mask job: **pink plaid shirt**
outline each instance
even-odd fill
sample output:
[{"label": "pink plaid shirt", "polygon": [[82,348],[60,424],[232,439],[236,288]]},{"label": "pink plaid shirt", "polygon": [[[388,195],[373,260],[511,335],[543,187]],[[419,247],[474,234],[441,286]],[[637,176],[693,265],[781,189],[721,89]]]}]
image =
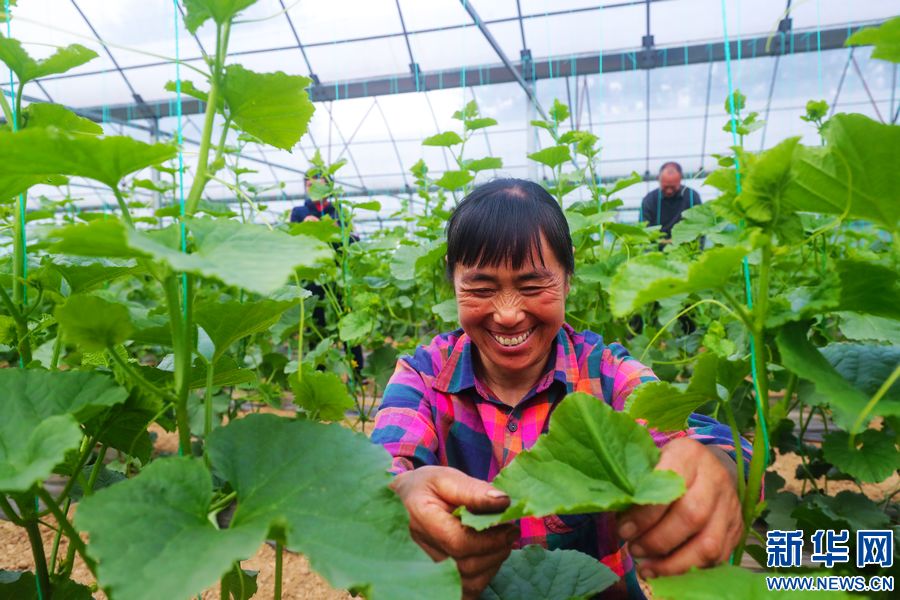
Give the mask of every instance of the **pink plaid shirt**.
[{"label": "pink plaid shirt", "polygon": [[[620,411],[636,385],[657,379],[650,369],[637,361],[619,344],[604,345],[601,336],[589,331],[577,332],[565,324],[558,333],[554,354],[543,376],[516,407],[505,406],[474,374],[472,341],[461,329],[437,336],[426,346],[419,346],[413,356],[402,356],[386,388],[371,440],[384,446],[394,458],[392,472],[398,473],[426,465],[450,466],[488,482],[521,451],[529,449],[548,428],[550,414],[566,394],[577,391],[589,393]],[[617,535],[614,513],[521,518],[519,547],[535,543],[551,549],[574,549],[593,555],[623,578],[605,593],[604,597],[640,597],[632,562]],[[730,429],[709,417],[693,413],[686,431],[662,433],[650,430],[658,447],[675,438],[688,436],[703,443],[717,445],[735,456]],[[744,460],[749,462],[751,446],[744,441]]]}]

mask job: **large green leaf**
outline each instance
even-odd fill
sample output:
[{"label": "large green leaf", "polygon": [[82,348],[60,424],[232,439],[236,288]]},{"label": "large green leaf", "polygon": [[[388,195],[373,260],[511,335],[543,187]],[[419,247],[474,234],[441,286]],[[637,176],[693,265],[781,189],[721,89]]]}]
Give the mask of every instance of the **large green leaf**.
[{"label": "large green leaf", "polygon": [[139,269],[130,261],[116,261],[112,260],[96,261],[89,261],[81,259],[74,259],[63,263],[62,261],[53,263],[52,268],[60,273],[67,283],[73,293],[78,293],[88,291],[127,275],[136,273]]},{"label": "large green leaf", "polygon": [[55,315],[63,332],[63,336],[68,342],[79,345],[84,351],[95,352],[110,348],[127,340],[133,328],[128,309],[125,305],[107,301],[97,296],[77,294],[70,297],[65,303],[56,309]]},{"label": "large green leaf", "polygon": [[242,10],[253,4],[258,0],[184,0],[186,12],[184,19],[186,28],[193,34],[207,20],[211,18],[217,25],[222,25],[228,22]]},{"label": "large green leaf", "polygon": [[174,157],[178,151],[174,144],[147,144],[126,136],[98,137],[68,133],[52,127],[25,129],[14,135],[0,135],[0,164],[4,164],[4,175],[29,176],[68,175],[90,178],[115,188],[121,179],[129,174],[149,166],[158,164]]},{"label": "large green leaf", "polygon": [[0,61],[4,62],[17,76],[20,85],[25,83],[48,75],[64,73],[93,59],[98,56],[96,52],[79,44],[73,44],[60,48],[50,56],[41,60],[34,60],[22,47],[21,43],[17,40],[0,36]]},{"label": "large green leaf", "polygon": [[437,263],[443,258],[446,252],[446,242],[437,243],[433,242],[416,245],[409,245],[405,244],[398,247],[391,258],[390,269],[392,276],[399,280],[413,280],[416,276],[416,271]]},{"label": "large green leaf", "polygon": [[819,529],[847,529],[854,532],[861,529],[880,529],[890,526],[891,520],[880,507],[867,497],[859,493],[845,490],[834,496],[819,494],[808,494],[791,514],[797,520],[797,527],[809,534]]},{"label": "large green leaf", "polygon": [[[0,600],[41,600],[49,595],[45,590],[39,592],[34,574],[29,571],[24,572],[0,570]],[[94,600],[89,587],[69,579],[61,579],[54,576],[51,580],[52,597],[56,600]]]},{"label": "large green leaf", "polygon": [[340,341],[351,342],[360,342],[370,334],[374,326],[375,322],[372,316],[366,311],[359,310],[351,312],[342,316],[338,325]]},{"label": "large green leaf", "polygon": [[[895,269],[885,265],[863,260],[839,260],[835,266],[840,282],[839,306],[841,310],[852,311],[900,320],[900,273]],[[872,285],[874,281],[878,281],[878,293],[872,293]]]},{"label": "large green leaf", "polygon": [[292,374],[289,379],[291,387],[294,393],[294,403],[303,409],[310,419],[326,421],[341,421],[346,411],[354,407],[354,400],[349,394],[346,386],[335,373],[323,372],[307,369],[298,380],[298,373]]},{"label": "large green leaf", "polygon": [[[900,346],[887,346],[871,344],[845,343],[833,343],[821,349],[822,354],[841,376],[866,395],[871,396],[876,393],[900,362]],[[887,400],[900,402],[900,381],[887,390],[884,397]]]},{"label": "large green leaf", "polygon": [[568,395],[553,412],[548,433],[540,437],[534,447],[518,455],[492,482],[494,486],[508,493],[512,499],[510,507],[500,515],[475,515],[461,510],[464,523],[479,529],[524,516],[542,516],[554,514],[574,514],[622,510],[634,504],[665,504],[677,498],[684,492],[684,481],[674,472],[653,470],[659,458],[659,451],[645,428],[635,422],[629,414],[615,411],[600,399],[584,393]]},{"label": "large green leaf", "polygon": [[185,457],[155,460],[137,477],[97,492],[80,503],[76,517],[77,526],[90,534],[89,553],[98,560],[98,581],[111,596],[140,600],[191,597],[215,583],[231,566],[234,561],[250,557],[265,539],[266,527],[233,527],[219,531],[208,517],[213,490],[210,474],[200,461]]},{"label": "large green leaf", "polygon": [[857,341],[873,341],[886,342],[896,345],[900,345],[900,321],[893,319],[862,314],[850,311],[837,313],[840,318],[839,330],[847,339]]},{"label": "large green leaf", "polygon": [[34,369],[25,370],[8,368],[0,370],[0,395],[3,399],[3,417],[0,422],[0,490],[8,492],[26,491],[32,484],[49,476],[55,465],[63,461],[66,452],[78,447],[82,436],[78,423],[96,415],[106,408],[123,402],[128,393],[108,377],[97,373],[77,371],[46,371]]},{"label": "large green leaf", "polygon": [[850,217],[865,219],[895,230],[900,220],[896,192],[900,187],[900,170],[894,168],[900,161],[900,126],[882,124],[859,114],[839,114],[832,117],[823,131],[826,147],[810,147],[798,146],[793,158],[792,180],[785,190],[784,202],[796,210],[818,213],[845,214]]},{"label": "large green leaf", "polygon": [[464,165],[469,171],[478,172],[485,170],[496,169],[501,169],[503,165],[501,158],[493,157],[483,157],[485,158],[464,161]]},{"label": "large green leaf", "polygon": [[549,551],[539,545],[531,545],[519,550],[513,550],[509,557],[481,595],[480,600],[570,600],[591,598],[617,581],[619,577],[608,567],[591,556],[572,550],[559,550]]},{"label": "large green leaf", "polygon": [[[50,103],[33,103],[22,109],[21,124],[20,128],[39,128],[54,127],[70,133],[79,133],[93,135],[103,135],[103,129],[100,125],[75,113],[61,105]],[[9,131],[9,124],[4,124],[0,129],[0,131]]]},{"label": "large green leaf", "polygon": [[451,191],[461,188],[474,179],[474,176],[467,170],[453,170],[449,171],[445,171],[439,179],[435,182],[438,186]]},{"label": "large green leaf", "polygon": [[571,160],[570,150],[568,145],[557,145],[540,150],[540,151],[529,154],[528,158],[552,168],[556,167]]},{"label": "large green leaf", "polygon": [[451,147],[451,146],[460,144],[464,141],[455,131],[449,131],[431,136],[422,141],[422,145],[428,146],[447,147]]},{"label": "large green leaf", "polygon": [[[272,415],[252,415],[214,431],[209,442],[210,455],[215,469],[238,494],[238,505],[231,527],[272,531],[289,549],[306,554],[312,567],[335,587],[363,591],[368,598],[397,600],[420,598],[424,589],[430,599],[457,600],[460,595],[459,578],[453,561],[434,563],[409,537],[407,512],[388,486],[390,457],[384,450],[343,427],[279,418]],[[171,553],[171,561],[185,560],[185,554]],[[195,560],[206,560],[202,553]]]},{"label": "large green leaf", "polygon": [[258,225],[222,219],[186,218],[186,222],[192,234],[195,250],[190,254],[181,253],[177,246],[177,228],[150,233],[127,229],[121,222],[113,219],[63,227],[50,235],[59,241],[53,247],[58,252],[88,256],[101,256],[123,258],[144,256],[179,272],[185,272],[219,280],[226,284],[267,296],[279,289],[298,267],[317,268],[334,254],[329,245],[303,235],[293,236]]},{"label": "large green leaf", "polygon": [[[869,398],[865,394],[839,374],[825,356],[807,340],[808,327],[804,322],[789,323],[778,332],[776,340],[782,359],[782,365],[799,376],[814,383],[817,395],[829,403],[833,411],[835,421],[844,428],[850,428],[867,403]],[[900,415],[900,401],[885,397],[875,408],[871,415]]]},{"label": "large green leaf", "polygon": [[[768,589],[765,574],[755,573],[733,565],[723,565],[709,569],[693,569],[685,574],[677,576],[661,577],[650,580],[654,600],[719,600],[726,597],[732,600],[768,600],[774,596],[790,600],[814,600],[821,597],[821,591],[780,591],[774,593]],[[828,598],[850,599],[850,595],[843,592],[828,592]]]},{"label": "large green leaf", "polygon": [[622,264],[617,272],[609,289],[613,313],[616,317],[624,317],[645,304],[676,295],[723,287],[732,277],[740,274],[739,267],[742,259],[749,252],[745,247],[718,247],[702,253],[699,258],[690,262],[667,257],[659,253],[644,254]]},{"label": "large green leaf", "polygon": [[845,41],[845,46],[870,45],[875,45],[871,55],[872,58],[887,60],[896,63],[900,63],[900,17],[895,17],[876,27],[863,28],[852,35]]},{"label": "large green leaf", "polygon": [[649,382],[636,387],[626,404],[626,411],[636,419],[645,419],[648,427],[664,431],[671,431],[685,429],[689,415],[705,403],[719,399],[716,384],[718,359],[715,354],[708,352],[700,355],[690,381],[687,385],[664,382]]},{"label": "large green leaf", "polygon": [[245,132],[275,147],[290,151],[306,131],[310,119],[315,109],[305,90],[312,81],[308,78],[296,75],[288,75],[280,71],[272,73],[259,73],[246,69],[239,64],[226,66],[224,82],[223,96],[235,125]]},{"label": "large green leaf", "polygon": [[257,581],[258,572],[235,567],[224,576],[221,581],[221,591],[223,600],[249,600],[256,593],[258,588]]},{"label": "large green leaf", "polygon": [[252,302],[243,302],[233,301],[223,302],[212,300],[199,303],[194,307],[194,321],[205,330],[215,346],[213,361],[217,361],[220,356],[233,344],[244,337],[267,330],[277,322],[285,311],[294,306],[295,302],[285,301],[263,300]]},{"label": "large green leaf", "polygon": [[841,431],[833,432],[826,436],[822,447],[826,460],[842,471],[855,477],[861,481],[873,483],[885,480],[900,468],[900,454],[891,436],[879,430],[868,429],[856,436],[854,446],[850,446],[848,433]]}]

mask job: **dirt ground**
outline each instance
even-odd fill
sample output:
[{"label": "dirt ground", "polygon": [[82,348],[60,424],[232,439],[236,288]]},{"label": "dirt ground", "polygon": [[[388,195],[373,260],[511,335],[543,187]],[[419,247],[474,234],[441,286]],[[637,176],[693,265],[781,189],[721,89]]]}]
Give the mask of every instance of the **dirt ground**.
[{"label": "dirt ground", "polygon": [[[345,600],[353,598],[348,592],[334,589],[323,579],[310,570],[307,560],[302,556],[285,551],[283,566],[283,598],[290,600]],[[25,531],[0,518],[0,570],[34,570],[34,563]],[[264,544],[253,557],[242,562],[242,568],[260,572],[257,581],[259,590],[255,597],[272,598],[274,589],[274,548]],[[795,454],[779,455],[772,468],[786,480],[785,490],[801,494],[802,482],[794,477],[795,470],[800,461]],[[867,484],[863,486],[864,492],[875,502],[883,501],[887,494],[900,487],[900,476],[896,473],[887,480],[877,485]],[[176,453],[178,445],[177,435],[155,426],[150,430],[157,434],[155,453]],[[89,571],[80,559],[76,559],[73,577],[76,581],[90,585],[94,583]],[[847,481],[829,482],[828,493],[834,495],[845,489],[859,491],[854,483]],[[53,543],[54,531],[41,525],[41,533],[48,556]],[[204,600],[215,600],[219,598],[219,588],[218,584],[201,594]],[[291,413],[287,410],[281,411],[265,407],[253,410],[286,415]],[[65,555],[67,544],[64,537],[59,549],[60,555]],[[94,594],[97,600],[107,600],[101,590]],[[74,514],[75,506],[69,513]]]}]

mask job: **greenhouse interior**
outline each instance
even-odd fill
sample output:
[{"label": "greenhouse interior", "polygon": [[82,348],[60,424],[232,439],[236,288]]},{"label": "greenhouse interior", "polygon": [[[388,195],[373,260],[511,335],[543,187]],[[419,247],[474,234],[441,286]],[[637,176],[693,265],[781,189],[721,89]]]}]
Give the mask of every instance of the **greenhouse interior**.
[{"label": "greenhouse interior", "polygon": [[559,600],[598,598],[675,599],[787,597],[895,598],[900,503],[900,4],[895,0],[156,0],[3,0],[0,43],[0,598],[49,600],[213,598]]}]

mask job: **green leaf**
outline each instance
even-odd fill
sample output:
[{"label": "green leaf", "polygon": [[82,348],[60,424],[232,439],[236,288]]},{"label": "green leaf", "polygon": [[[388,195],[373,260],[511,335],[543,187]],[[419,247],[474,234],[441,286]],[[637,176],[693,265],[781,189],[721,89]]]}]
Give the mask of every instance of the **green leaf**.
[{"label": "green leaf", "polygon": [[758,155],[751,165],[742,180],[743,185],[741,193],[735,198],[735,205],[746,218],[754,223],[763,224],[773,223],[778,216],[778,209],[783,200],[786,190],[791,182],[791,159],[799,143],[799,137],[793,137],[785,140]]},{"label": "green leaf", "polygon": [[[208,100],[208,92],[205,92],[196,87],[192,81],[188,80],[181,80],[181,93],[193,97],[207,104]],[[177,93],[178,90],[176,81],[168,81],[164,87],[165,90],[170,92]]]},{"label": "green leaf", "polygon": [[449,131],[431,136],[422,141],[422,145],[426,146],[449,147],[463,143],[463,139],[454,131]]},{"label": "green leaf", "polygon": [[476,101],[472,100],[467,103],[462,111],[455,111],[451,118],[462,121],[473,119],[477,117],[479,113],[479,110]]},{"label": "green leaf", "polygon": [[510,507],[500,515],[473,515],[464,510],[460,513],[464,524],[480,529],[524,516],[537,516],[615,511],[623,510],[635,504],[665,504],[679,497],[684,491],[684,481],[674,472],[653,470],[659,458],[659,451],[645,428],[635,422],[629,414],[615,411],[600,399],[584,393],[575,393],[566,397],[552,414],[549,432],[541,436],[531,449],[516,456],[492,482],[494,486],[508,493],[512,499]]},{"label": "green leaf", "polygon": [[895,192],[900,188],[900,171],[892,167],[900,160],[897,150],[900,146],[900,127],[879,123],[859,114],[838,114],[831,118],[823,131],[824,147],[798,147],[793,158],[792,181],[785,191],[784,203],[795,210],[817,213],[844,214],[851,218],[865,219],[893,230],[897,230],[900,213],[896,208]]},{"label": "green leaf", "polygon": [[122,304],[110,302],[96,296],[79,294],[71,296],[65,303],[56,309],[55,316],[62,330],[64,339],[79,346],[86,352],[96,352],[113,347],[126,341],[133,329],[128,308]]},{"label": "green leaf", "polygon": [[566,600],[591,598],[617,581],[619,577],[608,567],[590,556],[574,550],[559,550],[549,551],[539,545],[529,545],[522,549],[513,551],[481,595],[479,600]]},{"label": "green leaf", "polygon": [[432,306],[432,313],[438,316],[444,323],[448,323],[452,325],[458,325],[459,321],[457,304],[455,298],[451,298],[442,302]]},{"label": "green leaf", "polygon": [[374,326],[374,321],[370,314],[363,311],[353,311],[341,317],[339,324],[339,336],[341,341],[350,342],[357,342],[367,337],[371,332]]},{"label": "green leaf", "polygon": [[376,200],[368,200],[370,201],[358,202],[353,204],[353,208],[356,210],[366,210],[373,211],[377,212],[381,210],[381,203]]},{"label": "green leaf", "polygon": [[[654,600],[719,600],[723,597],[723,591],[728,590],[727,597],[736,600],[767,600],[775,596],[789,600],[814,600],[821,597],[821,592],[813,591],[780,591],[775,594],[767,589],[766,574],[752,572],[734,565],[722,565],[708,569],[694,569],[682,575],[656,578],[649,581]],[[828,597],[846,599],[853,598],[847,593],[837,592],[829,592]]]},{"label": "green leaf", "polygon": [[854,532],[861,529],[880,529],[890,526],[890,518],[872,500],[861,494],[845,490],[832,497],[819,494],[808,494],[791,514],[797,521],[797,526],[809,534],[818,529],[847,529]]},{"label": "green leaf", "polygon": [[569,116],[569,111],[568,106],[562,103],[558,99],[554,99],[554,102],[549,112],[549,116],[558,124],[566,120]]},{"label": "green leaf", "polygon": [[20,85],[39,78],[54,74],[61,74],[88,62],[98,56],[96,52],[79,44],[72,44],[58,49],[50,56],[41,60],[34,60],[22,47],[21,42],[12,38],[0,37],[0,61],[4,62],[17,76]]},{"label": "green leaf", "polygon": [[383,390],[390,378],[393,374],[397,364],[398,350],[391,345],[386,344],[374,350],[366,359],[362,374],[367,377],[372,377],[375,381],[379,389]]},{"label": "green leaf", "polygon": [[184,19],[186,27],[193,35],[206,20],[212,18],[215,23],[222,25],[230,21],[242,10],[253,4],[258,0],[184,0],[186,12]]},{"label": "green leaf", "polygon": [[[24,572],[0,570],[0,600],[40,600],[45,596],[38,592],[35,575],[29,571]],[[89,587],[76,582],[70,579],[61,579],[54,575],[51,580],[52,593],[54,600],[94,600]]]},{"label": "green leaf", "polygon": [[98,560],[98,581],[110,596],[139,600],[191,597],[213,584],[230,569],[233,562],[251,556],[265,539],[266,530],[255,527],[233,527],[219,531],[207,516],[212,498],[212,479],[202,462],[186,457],[155,460],[136,477],[96,493],[80,502],[75,521],[79,528],[90,533],[89,553]]},{"label": "green leaf", "polygon": [[0,423],[0,490],[7,492],[25,492],[36,482],[41,481],[50,475],[55,465],[62,462],[66,452],[77,448],[83,436],[77,422],[91,418],[106,408],[123,402],[128,394],[110,378],[98,373],[81,371],[46,371],[35,369],[0,369],[0,395],[4,400],[4,415]]},{"label": "green leaf", "polygon": [[433,266],[443,259],[446,253],[446,242],[426,244],[412,245],[405,244],[398,247],[391,259],[390,269],[393,277],[402,281],[415,279],[417,269],[422,269]]},{"label": "green leaf", "polygon": [[128,257],[148,257],[178,272],[185,272],[219,280],[226,284],[264,295],[272,294],[285,283],[297,267],[317,268],[334,255],[332,249],[320,241],[301,235],[293,236],[255,224],[243,224],[232,220],[218,219],[186,218],[185,222],[193,235],[194,252],[190,254],[181,253],[177,245],[177,228],[156,231],[152,234],[128,229],[120,221],[111,219],[65,227],[50,234],[59,241],[52,248],[58,252],[85,256]]},{"label": "green leaf", "polygon": [[855,312],[839,312],[840,321],[839,328],[842,334],[849,340],[885,342],[900,346],[900,321],[893,319],[862,314]]},{"label": "green leaf", "polygon": [[34,103],[22,109],[23,128],[38,128],[55,127],[66,132],[93,135],[103,135],[103,129],[100,125],[75,113],[61,105],[49,103]]},{"label": "green leaf", "polygon": [[715,354],[709,352],[700,354],[690,381],[686,387],[662,381],[645,383],[637,386],[627,401],[625,410],[635,419],[644,419],[649,427],[664,431],[672,431],[685,429],[689,415],[705,403],[719,400],[716,384],[718,358]]},{"label": "green leaf", "polygon": [[257,581],[258,571],[253,571],[242,569],[236,565],[221,579],[221,591],[223,600],[249,600],[258,590]]},{"label": "green leaf", "polygon": [[40,176],[59,175],[80,176],[96,180],[114,188],[128,174],[173,158],[178,153],[174,144],[147,144],[126,136],[97,137],[67,133],[54,128],[23,129],[15,135],[0,135],[0,164],[4,165],[5,174],[20,176]]},{"label": "green leaf", "polygon": [[132,264],[124,261],[117,261],[109,260],[98,262],[80,261],[76,259],[65,264],[53,263],[52,268],[60,273],[69,285],[73,293],[79,293],[91,290],[99,286],[113,281],[124,276],[137,273],[139,269]]},{"label": "green leaf", "polygon": [[496,119],[488,117],[483,117],[481,118],[468,119],[464,123],[464,127],[466,131],[471,131],[485,128],[497,125],[498,123]]},{"label": "green leaf", "polygon": [[305,90],[312,83],[309,78],[296,75],[288,75],[280,71],[272,73],[257,73],[233,63],[225,68],[223,96],[235,125],[245,132],[272,146],[290,151],[305,132],[315,109]]},{"label": "green leaf", "polygon": [[732,114],[732,112],[736,115],[746,107],[746,96],[739,90],[735,90],[734,92],[726,97],[724,106],[726,114]]},{"label": "green leaf", "polygon": [[748,249],[739,246],[713,248],[701,254],[699,258],[689,262],[668,258],[659,252],[641,255],[623,264],[617,272],[609,289],[613,313],[616,317],[624,317],[645,304],[676,295],[723,287],[731,278],[740,274],[739,266]]},{"label": "green leaf", "polygon": [[570,150],[568,145],[558,145],[546,148],[534,153],[528,154],[528,158],[552,168],[556,167],[571,160]]},{"label": "green leaf", "polygon": [[435,182],[438,186],[451,191],[461,188],[473,180],[474,176],[467,170],[453,170],[449,171],[445,171],[439,179]]},{"label": "green leaf", "polygon": [[298,372],[291,374],[289,381],[294,394],[294,403],[302,408],[311,420],[338,421],[343,420],[345,412],[355,406],[354,400],[349,394],[346,386],[335,373],[306,369],[298,381]]},{"label": "green leaf", "polygon": [[[840,300],[839,305],[841,310],[854,311],[893,319],[900,320],[900,272],[887,266],[863,260],[841,260],[835,265],[840,281]],[[879,286],[879,294],[871,294],[871,284],[875,280]]]},{"label": "green leaf", "polygon": [[[875,394],[900,362],[900,346],[886,346],[871,344],[841,343],[831,343],[820,350],[822,354],[841,376],[866,395],[871,396]],[[900,381],[889,388],[883,399],[900,402]]]},{"label": "green leaf", "polygon": [[502,159],[494,157],[487,157],[479,159],[463,161],[465,168],[470,171],[477,172],[494,169],[499,169],[503,167]]},{"label": "green leaf", "polygon": [[205,330],[215,346],[213,361],[217,361],[230,346],[241,339],[255,333],[266,331],[276,323],[284,312],[296,304],[296,302],[265,300],[254,302],[243,302],[234,301],[222,302],[211,300],[198,303],[194,310],[194,321]]},{"label": "green leaf", "polygon": [[[822,353],[817,350],[807,339],[808,325],[803,322],[795,322],[785,326],[777,333],[776,340],[782,359],[782,365],[797,375],[814,383],[817,395],[827,401],[832,409],[835,422],[845,428],[851,427],[868,402],[868,397],[839,374]],[[900,402],[892,401],[885,397],[875,408],[871,416],[878,415],[900,415]]]},{"label": "green leaf", "polygon": [[714,211],[714,206],[710,204],[701,204],[684,211],[681,218],[672,229],[672,244],[680,244],[693,241],[711,232],[721,230],[727,222],[718,223],[717,217]]},{"label": "green leaf", "polygon": [[851,447],[849,443],[849,433],[841,431],[833,432],[826,436],[822,447],[826,460],[842,471],[864,482],[874,483],[884,481],[900,468],[900,453],[891,437],[881,430],[868,429],[855,437],[855,444]]},{"label": "green leaf", "polygon": [[845,41],[845,46],[875,45],[871,55],[872,58],[881,59],[900,64],[900,17],[895,17],[876,27],[863,28],[852,35]]},{"label": "green leaf", "polygon": [[[371,600],[419,599],[426,589],[430,600],[458,600],[461,594],[458,574],[452,561],[434,563],[409,536],[407,510],[389,487],[390,455],[364,437],[340,426],[285,419],[269,415],[251,415],[212,432],[209,444],[210,458],[217,471],[239,495],[231,529],[254,528],[263,534],[273,528],[289,549],[307,555],[312,568],[336,588],[358,590]],[[171,552],[169,561],[186,561],[188,554]],[[190,594],[158,594],[154,597],[185,597]],[[207,560],[198,552],[195,562]],[[169,574],[168,578],[177,580],[177,574]]]}]

